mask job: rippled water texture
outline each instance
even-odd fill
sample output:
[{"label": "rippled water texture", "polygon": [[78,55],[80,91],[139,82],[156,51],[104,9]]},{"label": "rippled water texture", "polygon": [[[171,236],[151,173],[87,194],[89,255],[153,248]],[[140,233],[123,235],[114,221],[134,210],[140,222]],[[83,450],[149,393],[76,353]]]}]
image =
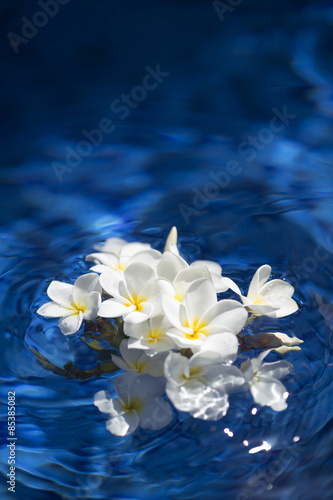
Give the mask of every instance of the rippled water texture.
[{"label": "rippled water texture", "polygon": [[[245,498],[300,498],[279,485],[280,475],[293,477],[288,488],[294,488],[300,476],[329,453],[330,441],[320,438],[320,431],[332,417],[332,284],[333,265],[330,227],[332,186],[330,169],[318,160],[316,175],[306,164],[310,154],[274,166],[275,151],[283,151],[286,143],[277,141],[272,152],[256,165],[247,166],[202,209],[197,209],[187,225],[179,209],[179,202],[193,207],[193,186],[202,191],[206,170],[196,168],[196,175],[188,175],[195,160],[205,165],[213,158],[233,157],[223,141],[204,140],[190,148],[172,151],[140,149],[130,145],[116,149],[110,157],[98,160],[98,197],[96,186],[96,168],[92,171],[88,165],[65,183],[59,193],[47,179],[40,180],[41,170],[30,168],[25,190],[29,215],[20,219],[1,235],[5,251],[1,259],[1,321],[3,326],[1,360],[6,383],[1,388],[5,400],[8,389],[15,390],[17,401],[17,430],[18,497],[35,500],[49,498],[140,498],[144,499]],[[93,245],[112,235],[148,242],[161,250],[171,222],[179,227],[181,251],[187,259],[210,258],[222,264],[225,275],[233,277],[245,292],[253,271],[261,264],[270,263],[276,277],[284,277],[295,285],[300,312],[281,320],[258,320],[255,331],[281,330],[305,340],[301,352],[292,352],[285,357],[295,365],[295,371],[284,381],[290,393],[288,409],[280,414],[263,407],[255,413],[253,402],[243,394],[232,398],[228,416],[217,422],[204,422],[190,418],[186,414],[176,415],[170,427],[159,433],[141,430],[126,438],[113,437],[105,429],[105,419],[92,404],[93,393],[112,386],[112,375],[82,380],[63,377],[41,367],[30,349],[37,350],[60,368],[69,362],[82,369],[93,369],[96,365],[95,354],[79,339],[71,341],[59,332],[55,322],[37,318],[33,313],[46,299],[45,291],[50,280],[55,279],[71,282],[89,267],[83,260]],[[119,172],[127,169],[126,186],[122,185],[123,200],[113,195],[118,188],[110,169],[110,162]],[[169,189],[164,191],[156,181],[161,171],[158,165],[167,158]],[[146,189],[132,187],[138,174],[146,180]],[[1,449],[1,467],[7,473],[7,449]],[[272,447],[270,451],[253,452],[264,440]],[[11,176],[14,182],[28,174],[24,167]],[[71,190],[72,182],[81,183],[70,197],[62,191]],[[297,483],[297,496],[303,486]]]}]

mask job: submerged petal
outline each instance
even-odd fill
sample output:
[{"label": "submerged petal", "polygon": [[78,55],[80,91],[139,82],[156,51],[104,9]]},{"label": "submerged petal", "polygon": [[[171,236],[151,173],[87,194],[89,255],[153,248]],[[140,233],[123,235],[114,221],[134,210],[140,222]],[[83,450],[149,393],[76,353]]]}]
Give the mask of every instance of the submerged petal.
[{"label": "submerged petal", "polygon": [[61,318],[58,322],[59,327],[61,331],[64,335],[67,335],[75,333],[78,331],[82,323],[83,319],[83,313],[80,311]]}]

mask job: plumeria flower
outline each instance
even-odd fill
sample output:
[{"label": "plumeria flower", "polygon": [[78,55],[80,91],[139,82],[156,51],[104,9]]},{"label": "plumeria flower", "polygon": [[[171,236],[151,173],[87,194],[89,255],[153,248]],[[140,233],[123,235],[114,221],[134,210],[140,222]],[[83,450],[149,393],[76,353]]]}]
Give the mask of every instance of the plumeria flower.
[{"label": "plumeria flower", "polygon": [[113,381],[118,398],[110,399],[109,393],[105,391],[101,391],[95,394],[94,403],[102,413],[108,413],[110,417],[106,424],[106,428],[113,434],[119,436],[125,436],[135,431],[139,426],[145,429],[158,430],[168,425],[171,421],[173,417],[172,410],[169,404],[160,397],[164,394],[164,385],[160,383],[160,379],[155,379],[147,375],[138,375],[127,373],[119,376]]},{"label": "plumeria flower", "polygon": [[196,354],[189,359],[177,353],[170,353],[165,362],[164,372],[167,380],[166,392],[169,398],[177,409],[181,411],[188,411],[196,418],[200,418],[206,420],[217,420],[223,417],[227,412],[229,406],[228,395],[233,392],[244,384],[244,378],[240,370],[233,366],[222,364],[220,358],[216,353],[210,352]]},{"label": "plumeria flower", "polygon": [[149,265],[139,262],[134,262],[127,267],[123,274],[106,272],[100,276],[100,281],[103,288],[112,298],[105,301],[101,304],[99,311],[99,315],[104,318],[113,318],[122,316],[125,322],[137,323],[145,320],[161,312],[161,296],[164,294],[174,294],[173,286],[164,280],[159,280],[154,271]]},{"label": "plumeria flower", "polygon": [[168,337],[167,332],[170,329],[171,325],[163,313],[137,324],[133,324],[126,322],[124,326],[124,333],[129,337],[128,346],[132,351],[132,348],[145,350],[148,356],[154,355],[159,352],[163,352],[168,351],[174,348],[174,344],[170,337]]},{"label": "plumeria flower", "polygon": [[275,318],[279,318],[287,316],[298,310],[298,304],[291,298],[294,292],[293,286],[282,280],[276,279],[268,281],[271,274],[271,267],[268,265],[264,265],[259,268],[254,275],[250,284],[247,296],[243,296],[239,290],[238,292],[241,296],[242,301],[246,308],[256,316],[262,316],[264,315]]},{"label": "plumeria flower", "polygon": [[93,320],[98,316],[98,312],[101,302],[101,296],[102,288],[99,282],[99,276],[94,273],[89,273],[78,278],[73,285],[57,281],[52,281],[47,290],[47,294],[52,301],[45,304],[37,310],[37,314],[50,318],[56,318],[60,317],[58,324],[61,331],[64,335],[76,333],[79,329],[83,320]]},{"label": "plumeria flower", "polygon": [[[138,373],[145,373],[155,377],[163,377],[164,371],[164,362],[166,357],[166,353],[159,354],[153,357],[149,356],[141,350],[128,347],[128,340],[123,340],[120,345],[120,352],[121,356],[112,355],[112,360],[118,367],[127,371]],[[140,325],[132,325],[136,327]]]},{"label": "plumeria flower", "polygon": [[169,282],[174,288],[174,298],[180,302],[181,302],[185,299],[186,293],[189,288],[194,281],[204,278],[212,279],[208,270],[205,266],[193,268],[188,265],[185,260],[178,256],[169,252],[164,252],[161,260],[156,267],[156,272],[158,277]]},{"label": "plumeria flower", "polygon": [[109,238],[103,247],[94,247],[102,252],[89,254],[86,258],[87,261],[93,261],[96,265],[91,268],[92,271],[100,273],[107,271],[124,271],[132,262],[143,262],[148,264],[151,266],[156,265],[161,259],[162,255],[159,251],[151,249],[150,244],[136,243],[138,242],[129,243],[119,238]]},{"label": "plumeria flower", "polygon": [[280,381],[279,379],[284,377],[291,373],[294,368],[292,364],[286,361],[280,361],[269,363],[263,363],[263,361],[270,351],[265,351],[256,358],[246,360],[241,366],[241,370],[243,373],[246,381],[250,387],[251,393],[255,402],[262,406],[269,406],[276,411],[281,411],[287,408],[286,400],[289,395],[285,387]]},{"label": "plumeria flower", "polygon": [[233,300],[222,300],[218,302],[214,286],[210,280],[204,278],[197,280],[190,286],[182,303],[171,297],[165,295],[162,299],[163,306],[166,317],[172,325],[167,334],[179,348],[190,348],[196,352],[204,350],[216,351],[227,361],[235,359],[238,348],[238,340],[236,335],[245,325],[248,315],[242,304]]},{"label": "plumeria flower", "polygon": [[206,267],[210,273],[215,289],[216,293],[221,293],[229,289],[237,293],[238,293],[239,289],[237,285],[230,279],[222,276],[222,267],[218,264],[216,262],[204,260],[194,261],[191,265],[191,267]]}]

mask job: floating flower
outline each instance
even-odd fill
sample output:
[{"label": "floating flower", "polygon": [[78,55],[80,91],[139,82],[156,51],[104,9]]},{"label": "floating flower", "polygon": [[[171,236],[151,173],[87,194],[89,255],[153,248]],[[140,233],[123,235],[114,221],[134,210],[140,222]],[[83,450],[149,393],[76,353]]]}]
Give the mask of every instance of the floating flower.
[{"label": "floating flower", "polygon": [[194,417],[206,420],[217,420],[223,417],[227,412],[229,406],[228,395],[244,384],[244,378],[240,370],[233,366],[222,364],[220,358],[216,353],[210,352],[196,354],[189,359],[177,353],[170,353],[165,362],[164,372],[167,380],[166,392],[169,398],[178,410],[190,412]]},{"label": "floating flower", "polygon": [[256,316],[262,316],[264,315],[275,318],[279,318],[287,316],[298,310],[298,304],[291,298],[294,292],[293,286],[282,280],[276,279],[268,281],[271,274],[271,267],[268,265],[264,265],[259,268],[254,275],[251,281],[247,296],[248,297],[243,296],[239,290],[238,292],[241,296],[242,302],[251,313]]},{"label": "floating flower", "polygon": [[227,361],[235,359],[238,348],[238,342],[236,334],[244,327],[248,316],[246,311],[242,304],[233,300],[222,300],[218,302],[213,284],[209,279],[200,279],[191,284],[182,303],[168,296],[164,296],[162,300],[164,311],[169,321],[173,327],[166,333],[179,348],[190,348],[194,351],[205,350],[215,351]]},{"label": "floating flower", "polygon": [[170,337],[168,337],[167,332],[170,329],[171,325],[163,313],[136,324],[133,324],[126,322],[124,326],[124,333],[129,337],[128,346],[132,351],[132,348],[147,350],[147,356],[150,356],[160,352],[168,351],[174,348],[174,344]]},{"label": "floating flower", "polygon": [[173,288],[169,283],[164,280],[159,280],[154,271],[149,265],[140,262],[136,262],[129,265],[125,270],[123,274],[106,272],[100,276],[100,281],[103,288],[112,298],[105,301],[101,304],[99,311],[100,316],[106,318],[113,318],[122,316],[125,321],[136,323],[143,321],[161,312],[161,296],[164,294],[173,294]]},{"label": "floating flower", "polygon": [[164,392],[164,384],[159,383],[159,379],[155,379],[147,375],[138,375],[127,373],[119,376],[113,381],[118,398],[110,399],[109,393],[105,391],[101,391],[95,394],[94,403],[102,413],[108,413],[110,417],[106,424],[106,428],[113,434],[119,436],[125,436],[135,431],[139,426],[146,429],[158,430],[168,425],[171,421],[173,416],[171,406],[161,398]]},{"label": "floating flower", "polygon": [[52,301],[45,304],[38,309],[37,313],[42,316],[50,318],[56,318],[60,317],[58,324],[61,331],[64,335],[76,333],[79,329],[83,320],[93,320],[98,316],[98,312],[101,302],[101,295],[102,289],[100,284],[98,275],[94,273],[89,273],[78,278],[73,285],[57,281],[52,281],[47,290],[47,294]]},{"label": "floating flower", "polygon": [[166,353],[158,354],[153,357],[149,356],[141,350],[128,347],[128,340],[123,340],[120,345],[120,351],[121,357],[116,355],[112,355],[112,360],[118,367],[127,371],[144,374],[145,373],[155,377],[163,377],[164,371],[164,362],[166,357]]},{"label": "floating flower", "polygon": [[248,384],[252,395],[255,402],[262,406],[269,406],[276,411],[281,411],[287,408],[286,400],[289,395],[285,387],[280,381],[279,379],[284,377],[291,373],[294,368],[292,364],[284,360],[270,363],[263,363],[263,361],[270,351],[265,351],[256,358],[247,360],[241,365],[241,369]]},{"label": "floating flower", "polygon": [[86,258],[87,261],[93,261],[96,265],[91,268],[92,271],[100,273],[111,270],[112,271],[124,271],[132,262],[143,262],[148,264],[151,266],[155,265],[160,261],[162,254],[156,250],[151,249],[150,245],[136,242],[128,243],[126,241],[119,238],[109,238],[102,247],[94,247],[102,251],[99,253],[95,253],[89,254]]}]

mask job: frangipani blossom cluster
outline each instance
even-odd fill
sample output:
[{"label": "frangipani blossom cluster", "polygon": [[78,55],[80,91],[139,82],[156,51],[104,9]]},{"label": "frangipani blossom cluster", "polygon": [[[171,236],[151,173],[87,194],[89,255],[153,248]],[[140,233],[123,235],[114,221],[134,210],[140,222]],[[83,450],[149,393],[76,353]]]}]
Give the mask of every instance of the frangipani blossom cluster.
[{"label": "frangipani blossom cluster", "polygon": [[[208,420],[218,420],[228,412],[229,396],[236,391],[249,391],[257,404],[279,411],[286,409],[288,392],[279,379],[289,374],[294,366],[285,361],[262,363],[271,349],[273,333],[265,334],[271,344],[257,358],[248,359],[237,367],[240,333],[249,322],[260,316],[279,318],[292,314],[299,308],[292,298],[295,289],[287,282],[277,279],[269,280],[271,269],[268,265],[261,266],[253,276],[246,297],[232,280],[223,276],[221,267],[215,262],[201,260],[188,264],[180,255],[177,245],[177,229],[172,228],[162,253],[143,243],[129,243],[119,238],[111,238],[94,253],[87,256],[86,260],[94,264],[89,273],[78,278],[73,285],[53,281],[47,291],[51,301],[40,307],[36,313],[49,318],[59,317],[59,328],[64,335],[76,334],[84,320],[113,319],[119,318],[123,334],[118,355],[112,355],[112,362],[124,372],[114,378],[115,398],[103,390],[95,395],[95,404],[101,412],[108,413],[107,429],[115,435],[125,436],[139,427],[156,430],[163,428],[171,422],[173,415],[171,404],[179,411],[189,412],[193,417]],[[299,349],[300,340],[279,332],[276,337],[280,353]],[[224,298],[219,294],[231,290],[236,299]]]}]

